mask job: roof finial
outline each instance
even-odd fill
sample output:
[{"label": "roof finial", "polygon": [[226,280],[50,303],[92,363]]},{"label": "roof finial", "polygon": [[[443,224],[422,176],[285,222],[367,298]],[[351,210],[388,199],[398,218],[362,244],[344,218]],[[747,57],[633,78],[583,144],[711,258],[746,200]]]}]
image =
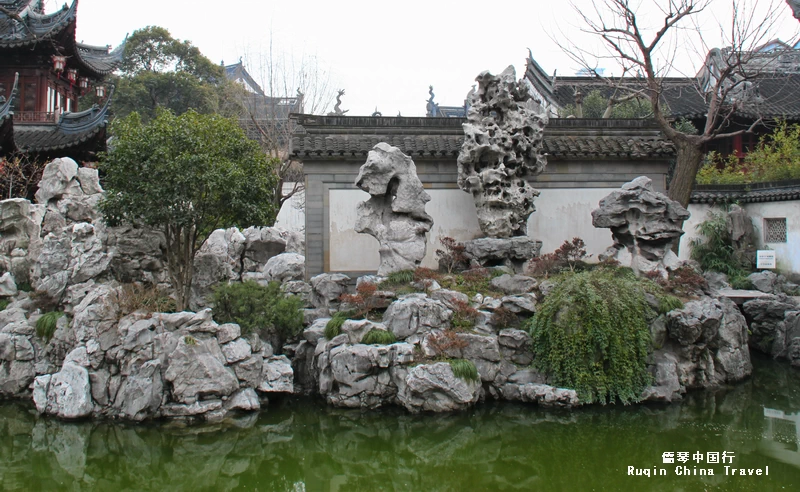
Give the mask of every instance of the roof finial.
[{"label": "roof finial", "polygon": [[328,116],[340,116],[345,114],[348,110],[341,110],[340,105],[341,107],[341,98],[345,93],[345,89],[340,89],[336,97],[336,104],[333,111],[328,113]]},{"label": "roof finial", "polygon": [[430,98],[427,100],[426,109],[426,117],[434,117],[438,115],[438,104],[434,103],[434,98],[435,96],[433,92],[433,86],[430,84],[429,89]]},{"label": "roof finial", "polygon": [[382,113],[378,111],[377,106],[376,106],[374,111],[371,116],[374,117],[382,117]]}]

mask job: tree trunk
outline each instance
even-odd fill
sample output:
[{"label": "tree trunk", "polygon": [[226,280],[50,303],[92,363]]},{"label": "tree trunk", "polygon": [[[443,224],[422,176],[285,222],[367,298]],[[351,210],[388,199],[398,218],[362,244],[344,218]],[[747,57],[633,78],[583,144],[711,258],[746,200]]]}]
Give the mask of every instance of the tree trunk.
[{"label": "tree trunk", "polygon": [[164,229],[166,237],[166,249],[168,270],[172,281],[176,299],[177,310],[182,311],[188,309],[193,277],[193,270],[194,250],[192,236],[194,228],[168,225]]},{"label": "tree trunk", "polygon": [[696,176],[703,160],[702,143],[677,139],[673,141],[677,150],[676,164],[673,176],[669,184],[668,197],[677,201],[684,207],[688,207]]}]

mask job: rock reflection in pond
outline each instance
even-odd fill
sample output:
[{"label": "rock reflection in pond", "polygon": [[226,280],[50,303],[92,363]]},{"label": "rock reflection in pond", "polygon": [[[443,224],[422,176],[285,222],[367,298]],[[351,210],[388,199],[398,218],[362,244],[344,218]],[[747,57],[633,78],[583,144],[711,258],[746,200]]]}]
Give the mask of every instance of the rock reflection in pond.
[{"label": "rock reflection in pond", "polygon": [[[410,415],[398,409],[365,412],[333,409],[316,400],[287,400],[258,415],[249,415],[218,424],[189,426],[153,423],[135,425],[112,422],[64,422],[36,416],[31,408],[17,404],[0,404],[0,487],[7,490],[319,490],[559,490],[620,489],[693,490],[697,489],[742,490],[800,486],[800,458],[797,430],[774,416],[800,414],[800,371],[759,359],[752,379],[732,389],[689,393],[681,404],[631,407],[596,407],[560,412],[513,404],[488,404],[454,415]],[[715,477],[675,476],[674,465],[662,465],[661,454],[666,451],[734,451],[736,467],[771,467],[767,482],[764,477],[726,477],[722,465],[715,466]],[[627,466],[643,468],[666,467],[667,477],[627,477]]]}]

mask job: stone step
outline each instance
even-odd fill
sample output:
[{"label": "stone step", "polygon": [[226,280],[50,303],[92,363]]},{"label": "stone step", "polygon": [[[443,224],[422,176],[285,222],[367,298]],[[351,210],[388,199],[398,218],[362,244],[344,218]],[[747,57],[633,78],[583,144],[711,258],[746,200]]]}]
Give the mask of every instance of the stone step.
[{"label": "stone step", "polygon": [[[722,289],[718,291],[718,295],[722,297],[726,297],[732,300],[737,304],[740,305],[750,300],[769,296],[772,295],[756,290],[728,289]],[[800,296],[794,296],[791,298],[800,303]]]}]

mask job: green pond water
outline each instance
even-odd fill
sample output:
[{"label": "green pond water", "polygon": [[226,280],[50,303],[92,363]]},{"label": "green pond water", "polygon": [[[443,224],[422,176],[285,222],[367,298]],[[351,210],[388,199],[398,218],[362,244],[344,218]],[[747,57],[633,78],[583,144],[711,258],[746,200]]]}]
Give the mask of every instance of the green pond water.
[{"label": "green pond water", "polygon": [[[367,412],[331,409],[316,399],[288,399],[272,403],[267,410],[218,425],[179,426],[163,422],[136,425],[114,422],[66,422],[37,416],[29,404],[0,402],[0,487],[4,490],[177,490],[358,491],[399,490],[424,491],[545,490],[800,490],[800,371],[769,360],[758,359],[752,379],[727,390],[690,393],[682,403],[664,405],[591,407],[569,412],[539,409],[535,406],[504,403],[481,404],[469,411],[451,415],[412,415],[397,409]],[[761,470],[762,476],[725,475],[727,467]],[[733,454],[732,463],[707,463],[708,453]],[[629,466],[650,472],[651,477],[629,475]],[[663,464],[665,451],[675,453],[673,464]],[[684,451],[691,454],[687,463],[678,461]],[[715,475],[698,475],[709,467]]]}]

